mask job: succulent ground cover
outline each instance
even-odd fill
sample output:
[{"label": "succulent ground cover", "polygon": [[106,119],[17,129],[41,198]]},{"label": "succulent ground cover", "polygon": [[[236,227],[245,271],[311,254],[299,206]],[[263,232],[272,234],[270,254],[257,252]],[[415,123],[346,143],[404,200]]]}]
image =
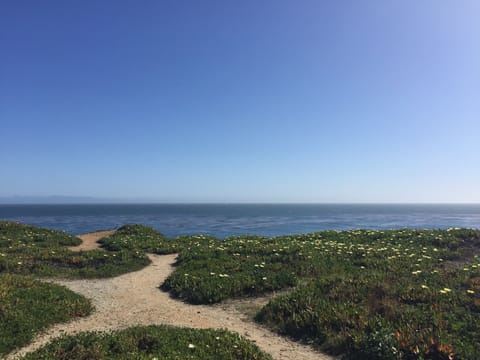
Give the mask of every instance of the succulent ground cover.
[{"label": "succulent ground cover", "polygon": [[21,275],[0,274],[0,357],[21,346],[31,341],[36,333],[54,323],[66,321],[74,317],[88,315],[92,310],[90,302],[81,296],[76,294],[61,286],[43,283]]},{"label": "succulent ground cover", "polygon": [[35,334],[52,324],[69,320],[75,317],[88,315],[92,310],[90,303],[87,299],[70,291],[63,287],[34,280],[31,276],[66,277],[106,277],[113,276],[142,268],[150,262],[143,252],[124,250],[117,252],[107,252],[99,250],[84,252],[72,252],[66,247],[80,244],[81,240],[64,232],[40,228],[13,222],[0,221],[0,357],[18,347],[25,345],[32,340]]},{"label": "succulent ground cover", "polygon": [[115,251],[132,251],[140,253],[147,252],[161,254],[173,253],[178,252],[177,270],[161,287],[166,291],[170,291],[175,296],[196,304],[215,303],[227,298],[236,297],[244,295],[256,295],[275,290],[287,288],[296,285],[296,280],[289,259],[284,257],[280,263],[276,256],[272,255],[267,259],[263,249],[272,241],[266,238],[254,236],[229,238],[222,240],[210,236],[202,235],[183,236],[172,239],[167,238],[155,230],[141,225],[127,225],[122,227],[113,235],[102,240],[102,245],[106,250]]},{"label": "succulent ground cover", "polygon": [[0,356],[30,342],[35,334],[52,324],[69,320],[75,317],[88,315],[93,309],[87,299],[70,291],[63,287],[34,280],[31,276],[90,277],[98,277],[111,276],[140,268],[149,263],[144,254],[128,253],[124,251],[117,254],[110,254],[102,251],[80,252],[71,252],[66,247],[80,244],[80,239],[59,231],[44,229],[18,223],[1,221],[0,227]]},{"label": "succulent ground cover", "polygon": [[133,251],[136,253],[144,253],[146,252],[160,254],[168,254],[177,252],[182,249],[188,242],[188,238],[180,238],[173,241],[154,229],[149,227],[137,224],[129,224],[121,227],[111,236],[110,236],[99,241],[105,250],[112,251],[120,251],[124,250]]},{"label": "succulent ground cover", "polygon": [[168,239],[154,230],[141,226],[128,226],[116,236],[104,240],[106,248],[164,253],[179,252],[176,270],[160,287],[191,303],[214,303],[230,297],[254,296],[275,290],[295,287],[289,294],[274,298],[258,314],[256,319],[280,333],[311,343],[325,351],[352,359],[475,359],[480,350],[480,231],[466,229],[371,231],[367,230],[331,231],[300,235],[269,238],[254,236],[233,237],[222,240],[202,235]]},{"label": "succulent ground cover", "polygon": [[[198,242],[192,242],[190,246],[180,252],[177,262],[177,269],[162,285],[162,289],[170,292],[174,295],[194,304],[203,303],[214,303],[229,298],[243,296],[253,296],[291,287],[297,284],[297,277],[295,273],[295,262],[291,256],[295,256],[296,246],[291,246],[284,249],[284,253],[280,255],[281,251],[275,240],[259,237],[247,237],[231,238],[221,241],[217,239],[204,237],[200,235],[195,237]],[[278,252],[274,249],[278,246]]]},{"label": "succulent ground cover", "polygon": [[[80,244],[80,240],[65,233],[11,222],[0,222],[0,325],[0,357],[30,342],[38,332],[55,323],[66,321],[79,316],[86,316],[93,310],[89,301],[63,287],[35,280],[32,276],[53,276],[82,278],[115,276],[145,266],[148,262],[145,252],[165,253],[179,250],[197,241],[193,238],[183,238],[173,242],[153,229],[138,225],[128,225],[121,228],[115,236],[104,243],[104,250],[72,252],[66,247]],[[254,345],[238,335],[227,331],[182,329],[164,326],[135,328],[108,334],[85,333],[57,340],[26,357],[34,359],[151,359],[156,357],[163,359],[272,359]]]},{"label": "succulent ground cover", "polygon": [[286,295],[274,299],[261,310],[256,319],[282,333],[317,344],[322,349],[331,353],[347,353],[350,359],[475,359],[480,352],[480,258],[469,255],[474,243],[479,251],[478,232],[466,230],[454,230],[449,232],[413,231],[406,230],[401,232],[356,232],[339,234],[339,240],[332,242],[323,236],[314,235],[304,243],[303,254],[315,257],[319,263],[331,264],[331,271],[326,266],[315,278]]},{"label": "succulent ground cover", "polygon": [[[179,253],[176,270],[160,287],[175,296],[192,303],[214,303],[230,297],[253,296],[281,289],[292,289],[288,294],[273,298],[256,316],[257,320],[279,332],[312,344],[332,354],[340,354],[346,359],[476,359],[480,349],[480,231],[466,229],[371,231],[367,230],[331,231],[300,235],[269,238],[254,236],[242,236],[223,239],[200,235],[169,239],[153,229],[139,225],[128,225],[102,241],[104,250],[87,254],[69,252],[64,246],[77,244],[78,240],[67,235],[10,223],[0,223],[0,273],[29,273],[50,275],[56,272],[62,276],[110,276],[144,266],[147,261],[144,253]],[[81,260],[79,268],[71,265],[74,255]],[[78,346],[82,349],[93,335],[87,335]],[[68,348],[77,347],[67,341]],[[89,255],[96,261],[90,264]]]},{"label": "succulent ground cover", "polygon": [[115,252],[107,252],[99,250],[74,252],[70,251],[66,246],[74,246],[80,244],[81,240],[64,232],[40,228],[13,222],[0,221],[0,273],[63,277],[109,277],[140,269],[150,262],[143,252],[126,249]]},{"label": "succulent ground cover", "polygon": [[147,327],[136,327],[110,333],[82,333],[75,336],[69,336],[55,340],[46,346],[26,356],[25,359],[54,359],[59,360],[82,359],[146,359],[150,360],[154,359],[171,360],[178,359],[217,360],[271,360],[270,356],[260,351],[257,346],[236,334],[222,330],[197,330],[164,326],[149,326]]},{"label": "succulent ground cover", "polygon": [[229,297],[257,294],[298,285],[290,294],[275,298],[260,311],[256,319],[280,333],[315,344],[325,351],[354,359],[474,359],[480,352],[480,260],[480,231],[460,229],[451,229],[446,231],[418,230],[374,231],[328,231],[310,234],[272,238],[250,237],[228,238],[222,241],[197,237],[198,241],[180,251],[177,270],[163,283],[162,288],[192,303],[213,303]]}]

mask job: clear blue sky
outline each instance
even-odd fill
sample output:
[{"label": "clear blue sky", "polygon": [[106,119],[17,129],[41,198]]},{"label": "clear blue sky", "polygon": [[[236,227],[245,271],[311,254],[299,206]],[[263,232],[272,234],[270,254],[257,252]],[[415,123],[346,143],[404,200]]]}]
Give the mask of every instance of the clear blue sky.
[{"label": "clear blue sky", "polygon": [[2,0],[0,10],[0,196],[52,194],[165,201],[248,202],[480,202],[480,4],[479,0],[335,1],[230,0],[101,1]]}]

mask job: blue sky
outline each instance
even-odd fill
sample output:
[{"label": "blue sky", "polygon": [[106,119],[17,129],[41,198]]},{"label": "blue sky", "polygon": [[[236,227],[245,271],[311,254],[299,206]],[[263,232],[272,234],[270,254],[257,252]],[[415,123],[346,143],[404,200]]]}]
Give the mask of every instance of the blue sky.
[{"label": "blue sky", "polygon": [[315,0],[217,1],[59,1],[3,1],[0,8],[0,196],[23,195],[46,196],[51,194],[171,202],[480,202],[480,1],[461,1],[319,1]]}]

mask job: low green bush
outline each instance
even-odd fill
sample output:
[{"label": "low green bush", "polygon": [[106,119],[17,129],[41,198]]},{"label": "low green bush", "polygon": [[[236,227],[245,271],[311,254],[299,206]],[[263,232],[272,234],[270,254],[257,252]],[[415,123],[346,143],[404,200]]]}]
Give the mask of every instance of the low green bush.
[{"label": "low green bush", "polygon": [[143,225],[135,224],[129,224],[121,227],[111,236],[100,240],[103,248],[112,251],[117,251],[126,250],[144,252],[159,254],[168,254],[180,252],[191,247],[206,244],[211,240],[218,240],[214,238],[202,235],[182,236],[172,239],[166,238],[163,234],[152,228]]},{"label": "low green bush", "polygon": [[0,273],[6,273],[43,276],[87,278],[96,277],[112,277],[128,272],[138,270],[150,263],[144,252],[125,249],[113,252],[97,250],[73,252],[66,247],[79,245],[82,240],[60,231],[50,230],[12,222],[0,221]]},{"label": "low green bush", "polygon": [[0,357],[19,347],[28,344],[38,332],[52,324],[69,320],[75,317],[88,315],[92,310],[90,302],[82,296],[76,294],[61,286],[39,282],[29,277],[7,274],[0,274]]},{"label": "low green bush", "polygon": [[198,330],[165,326],[149,326],[147,327],[136,327],[110,333],[81,333],[77,335],[64,337],[56,340],[36,351],[27,355],[24,359],[47,359],[58,360],[87,359],[91,360],[102,359],[137,359],[178,360],[183,359],[210,360],[271,360],[270,356],[259,350],[257,346],[237,334],[222,330]]},{"label": "low green bush", "polygon": [[264,247],[268,243],[268,239],[256,238],[233,238],[221,240],[211,238],[206,242],[198,243],[181,251],[178,258],[176,271],[168,277],[161,287],[164,291],[169,291],[175,296],[195,304],[204,303],[214,303],[229,298],[243,296],[253,296],[276,290],[288,288],[296,285],[297,279],[293,271],[292,263],[280,261],[272,250]]},{"label": "low green bush", "polygon": [[[338,235],[338,241],[314,241],[315,246],[304,247],[304,252],[315,259],[318,268],[324,271],[288,294],[272,299],[257,315],[256,319],[280,333],[315,344],[323,350],[333,354],[343,354],[346,359],[476,359],[480,348],[480,260],[471,249],[480,252],[479,232],[470,230],[426,231],[405,230],[394,232],[369,232],[372,236],[370,243],[365,232],[344,232]],[[328,270],[322,263],[329,264],[332,270]]]}]

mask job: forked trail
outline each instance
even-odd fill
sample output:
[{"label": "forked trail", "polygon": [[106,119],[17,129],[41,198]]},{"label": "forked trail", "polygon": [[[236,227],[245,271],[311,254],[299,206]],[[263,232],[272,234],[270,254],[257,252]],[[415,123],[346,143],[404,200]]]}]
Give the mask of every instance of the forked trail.
[{"label": "forked trail", "polygon": [[[203,305],[191,305],[172,298],[166,293],[159,290],[159,286],[171,273],[175,269],[171,266],[175,261],[176,255],[157,255],[149,254],[152,263],[144,269],[107,279],[71,280],[55,280],[56,283],[63,285],[76,292],[90,299],[96,310],[90,316],[72,321],[68,323],[55,325],[39,336],[31,344],[6,358],[12,359],[38,348],[53,339],[65,334],[72,334],[84,331],[109,331],[139,325],[166,324],[183,327],[200,328],[224,328],[238,333],[257,344],[261,349],[270,354],[274,359],[289,360],[316,360],[333,359],[328,356],[315,351],[309,347],[289,340],[274,333],[250,320],[243,310],[251,306],[257,300],[245,300],[228,302],[211,306]],[[98,239],[105,235],[86,234],[90,239],[94,238],[95,245]]]}]

